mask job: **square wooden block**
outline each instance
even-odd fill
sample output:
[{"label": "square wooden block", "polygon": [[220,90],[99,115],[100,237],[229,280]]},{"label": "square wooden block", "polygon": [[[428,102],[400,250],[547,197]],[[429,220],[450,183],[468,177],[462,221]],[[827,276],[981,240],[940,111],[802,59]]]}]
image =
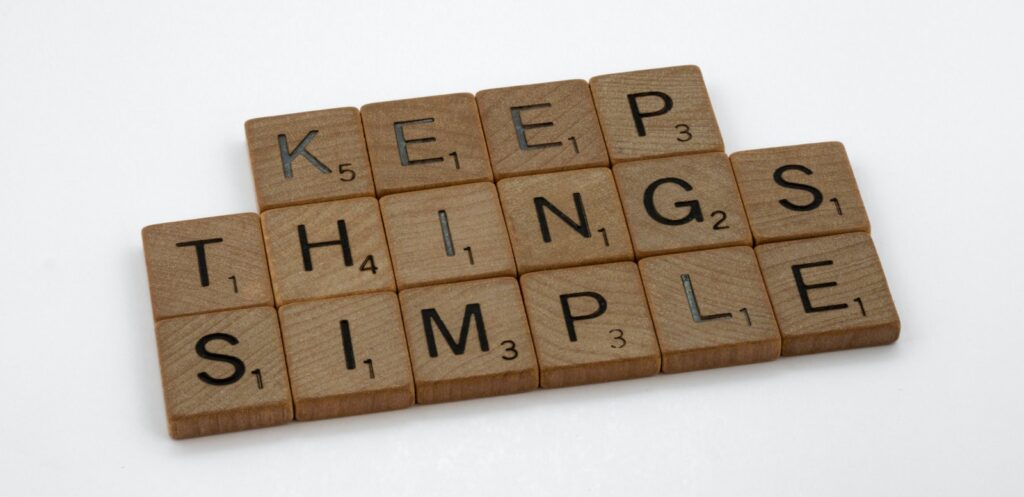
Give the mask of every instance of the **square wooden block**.
[{"label": "square wooden block", "polygon": [[633,160],[703,152],[723,152],[724,145],[700,68],[690,65],[637,71],[597,76],[589,81],[612,163]]},{"label": "square wooden block", "polygon": [[519,273],[524,273],[538,270],[633,259],[633,252],[620,202],[611,171],[605,167],[504,179],[497,183],[501,202]]},{"label": "square wooden block", "polygon": [[395,291],[395,285],[391,261],[377,200],[373,198],[359,198],[275,209],[262,213],[267,251],[277,304],[281,305],[298,301],[388,290]]},{"label": "square wooden block", "polygon": [[298,204],[374,195],[374,186],[365,144],[361,120],[357,109],[348,107],[253,119],[244,123],[258,202],[261,210]]},{"label": "square wooden block", "polygon": [[546,271],[527,274],[520,279],[541,373],[541,387],[551,388],[610,381],[653,375],[659,371],[661,364],[658,345],[637,266],[633,261]]},{"label": "square wooden block", "polygon": [[475,99],[468,93],[461,93],[369,104],[362,107],[362,115],[369,155],[378,196],[399,192],[483,181],[492,181],[493,178]]},{"label": "square wooden block", "polygon": [[849,233],[825,237],[768,244],[756,247],[756,251],[782,336],[782,355],[804,354],[892,343],[899,337],[900,323],[876,250],[870,236],[865,233]]},{"label": "square wooden block", "polygon": [[156,331],[169,431],[173,438],[187,438],[282,424],[293,420],[292,401],[276,311],[272,306],[245,309],[173,318],[156,323]]},{"label": "square wooden block", "polygon": [[737,152],[730,156],[756,244],[856,231],[869,232],[869,221],[844,147],[839,141]]},{"label": "square wooden block", "polygon": [[289,370],[296,420],[310,420],[352,415],[410,407],[416,401],[412,374],[397,296],[392,291],[334,299],[290,304],[279,310],[283,338]]},{"label": "square wooden block", "polygon": [[720,152],[631,162],[615,165],[613,170],[634,249],[638,258],[669,253],[741,245],[752,246],[752,237],[728,157]]},{"label": "square wooden block", "polygon": [[262,237],[259,216],[253,212],[152,225],[141,230],[147,267],[154,318],[158,320],[176,316],[263,305],[273,305],[273,295]]},{"label": "square wooden block", "polygon": [[781,338],[753,249],[749,247],[729,247],[717,249],[654,257],[641,260],[639,266],[662,354],[662,372],[672,373],[774,360],[780,356]]},{"label": "square wooden block", "polygon": [[608,165],[609,161],[588,83],[582,79],[485,90],[480,92],[476,96],[494,174],[496,178]]},{"label": "square wooden block", "polygon": [[403,193],[384,197],[380,201],[398,287],[402,289],[431,284],[497,276],[516,276],[515,265],[495,186],[489,183],[479,183],[423,191]]},{"label": "square wooden block", "polygon": [[404,290],[399,294],[416,386],[417,403],[425,404],[523,392],[538,388],[538,371],[536,358],[518,284],[515,278],[505,277]]}]

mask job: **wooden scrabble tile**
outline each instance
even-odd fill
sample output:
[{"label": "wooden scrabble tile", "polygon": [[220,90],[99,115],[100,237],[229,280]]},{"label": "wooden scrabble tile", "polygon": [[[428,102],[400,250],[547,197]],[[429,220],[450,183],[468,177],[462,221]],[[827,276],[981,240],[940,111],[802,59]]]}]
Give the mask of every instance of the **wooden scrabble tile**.
[{"label": "wooden scrabble tile", "polygon": [[608,157],[588,84],[581,79],[486,90],[477,93],[476,97],[494,174],[496,178],[608,165]]},{"label": "wooden scrabble tile", "polygon": [[756,244],[856,231],[869,232],[869,221],[844,147],[839,141],[737,152],[730,156]]},{"label": "wooden scrabble tile", "polygon": [[296,420],[311,420],[406,408],[415,402],[412,374],[397,295],[391,292],[377,293],[286,305],[279,310],[283,338],[291,383]]},{"label": "wooden scrabble tile", "polygon": [[267,210],[262,215],[267,252],[277,305],[306,300],[388,290],[395,291],[393,271],[377,200],[373,198],[359,198]]},{"label": "wooden scrabble tile", "polygon": [[187,438],[287,423],[293,419],[292,401],[276,311],[271,306],[179,317],[157,322],[156,331],[169,431],[173,438]]},{"label": "wooden scrabble tile", "polygon": [[246,213],[151,225],[141,230],[147,267],[154,318],[158,320],[176,316],[263,305],[273,305],[273,297],[262,238],[259,215]]},{"label": "wooden scrabble tile", "polygon": [[416,192],[410,192],[383,197],[380,201],[398,287],[402,289],[416,286],[495,276],[516,276],[515,265],[495,186],[490,183],[477,183]]},{"label": "wooden scrabble tile", "polygon": [[399,192],[468,183],[493,179],[485,142],[473,94],[461,93],[369,104],[362,107],[362,115],[369,155],[378,196]]},{"label": "wooden scrabble tile", "polygon": [[661,254],[736,245],[753,245],[743,206],[727,155],[720,153],[708,153],[631,162],[616,165],[613,169],[635,253],[638,258]]},{"label": "wooden scrabble tile", "polygon": [[724,145],[700,69],[696,66],[690,65],[604,75],[591,78],[590,85],[612,163],[633,160],[703,152],[723,152]]},{"label": "wooden scrabble tile", "polygon": [[536,272],[521,276],[522,290],[541,372],[541,387],[551,388],[655,375],[660,369],[660,354],[637,266],[632,261],[600,265]]},{"label": "wooden scrabble tile", "polygon": [[553,173],[504,179],[497,183],[501,202],[519,273],[524,273],[537,270],[632,259],[633,250],[611,171],[605,167]]},{"label": "wooden scrabble tile", "polygon": [[374,186],[359,113],[356,108],[339,108],[253,119],[244,123],[258,202],[261,210],[299,204],[374,195]]},{"label": "wooden scrabble tile", "polygon": [[753,249],[749,247],[729,247],[716,249],[646,258],[638,262],[662,354],[662,372],[672,373],[774,360],[780,356],[781,338]]},{"label": "wooden scrabble tile", "polygon": [[425,404],[515,393],[536,389],[538,385],[538,372],[535,353],[516,278],[503,277],[404,290],[399,293],[415,380],[417,403]]},{"label": "wooden scrabble tile", "polygon": [[858,232],[825,237],[759,245],[756,251],[782,336],[783,344],[782,355],[795,355],[892,343],[899,337],[900,323],[880,262],[870,235]]}]

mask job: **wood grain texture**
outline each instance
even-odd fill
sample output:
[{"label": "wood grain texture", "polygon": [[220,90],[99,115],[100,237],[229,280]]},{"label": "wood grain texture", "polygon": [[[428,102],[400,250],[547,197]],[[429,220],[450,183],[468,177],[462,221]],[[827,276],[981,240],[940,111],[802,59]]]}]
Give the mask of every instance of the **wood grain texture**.
[{"label": "wood grain texture", "polygon": [[730,156],[755,240],[757,244],[857,231],[870,232],[869,221],[844,147],[839,141],[736,152]]},{"label": "wood grain texture", "polygon": [[494,174],[496,178],[608,165],[609,161],[589,87],[585,80],[570,80],[485,90],[477,93],[476,97]]},{"label": "wood grain texture", "polygon": [[282,333],[287,359],[296,420],[311,420],[399,409],[411,406],[415,400],[415,392],[403,325],[397,296],[391,292],[377,293],[286,305],[279,310]]},{"label": "wood grain texture", "polygon": [[[402,289],[432,284],[498,276],[516,276],[515,263],[494,185],[488,182],[386,196],[380,201],[398,287]],[[450,243],[446,243],[445,226],[449,235]]]},{"label": "wood grain texture", "polygon": [[[498,190],[519,273],[555,268],[633,259],[633,251],[622,209],[611,171],[605,167],[511,178],[498,181]],[[561,219],[560,213],[568,219]]]},{"label": "wood grain texture", "polygon": [[[291,421],[293,417],[291,394],[276,312],[271,306],[173,318],[157,323],[156,332],[169,432],[173,438],[188,438],[282,424]],[[200,356],[201,350],[207,357]]]},{"label": "wood grain texture", "polygon": [[142,234],[154,319],[159,320],[176,316],[255,306],[273,305],[273,297],[258,214],[245,213],[146,226]]},{"label": "wood grain texture", "polygon": [[647,258],[640,261],[639,265],[662,355],[662,372],[672,373],[774,360],[780,356],[781,338],[753,249],[749,247],[729,247]]},{"label": "wood grain texture", "polygon": [[[782,336],[782,355],[804,354],[892,343],[899,337],[900,323],[880,262],[870,235],[858,232],[810,239],[759,245],[756,251]],[[802,296],[798,275],[805,289]]]},{"label": "wood grain texture", "polygon": [[697,66],[689,65],[637,71],[597,76],[589,80],[594,100],[612,163],[634,160],[692,153],[724,151],[724,145],[701,71]]},{"label": "wood grain texture", "polygon": [[637,266],[632,261],[531,273],[521,277],[522,290],[541,372],[541,387],[551,388],[610,381],[653,375],[660,370],[660,354]]},{"label": "wood grain texture", "polygon": [[299,204],[374,195],[374,186],[358,109],[348,107],[253,119],[246,122],[245,127],[257,199],[261,210]]},{"label": "wood grain texture", "polygon": [[425,404],[523,392],[538,388],[538,367],[517,280],[506,277],[403,290],[399,294],[415,379],[417,403]]},{"label": "wood grain texture", "polygon": [[721,153],[708,153],[631,162],[615,165],[613,170],[634,249],[638,258],[662,254],[729,246],[752,245],[752,237],[730,164],[726,155]]},{"label": "wood grain texture", "polygon": [[[370,104],[363,106],[361,111],[376,189],[378,196],[400,192],[482,181],[492,181],[493,177],[476,103],[472,94],[461,93]],[[399,128],[406,141],[404,162],[398,138]]]},{"label": "wood grain texture", "polygon": [[[262,218],[267,252],[277,305],[312,299],[395,290],[393,270],[377,200],[373,198],[352,199],[274,209],[264,212]],[[345,245],[337,244],[344,239]],[[305,232],[305,246],[302,236]],[[334,244],[317,246],[326,243]]]}]

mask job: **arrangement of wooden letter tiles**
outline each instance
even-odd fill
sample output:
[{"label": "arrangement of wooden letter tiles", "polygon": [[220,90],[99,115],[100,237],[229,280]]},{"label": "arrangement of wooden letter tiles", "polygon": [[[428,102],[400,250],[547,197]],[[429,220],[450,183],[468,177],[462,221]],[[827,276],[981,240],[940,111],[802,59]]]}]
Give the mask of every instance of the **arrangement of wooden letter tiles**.
[{"label": "arrangement of wooden letter tiles", "polygon": [[891,343],[899,337],[900,323],[869,230],[867,215],[844,147],[838,141],[726,153],[700,68],[679,66],[564,81],[378,103],[249,120],[245,127],[260,212],[151,225],[142,230],[170,436],[184,438],[286,423],[404,408],[408,406],[775,360],[779,357]]}]

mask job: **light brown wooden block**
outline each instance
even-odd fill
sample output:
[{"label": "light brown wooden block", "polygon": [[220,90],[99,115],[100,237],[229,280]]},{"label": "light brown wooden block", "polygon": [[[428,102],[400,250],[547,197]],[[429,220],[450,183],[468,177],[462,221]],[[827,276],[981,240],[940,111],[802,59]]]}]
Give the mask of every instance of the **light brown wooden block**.
[{"label": "light brown wooden block", "polygon": [[477,93],[476,97],[494,174],[496,178],[608,165],[608,157],[588,84],[581,79],[486,90]]},{"label": "light brown wooden block", "polygon": [[386,196],[380,201],[398,287],[402,289],[424,285],[495,276],[515,276],[515,265],[495,187],[488,182]]},{"label": "light brown wooden block", "polygon": [[515,393],[536,389],[538,385],[537,362],[516,278],[505,277],[404,290],[399,294],[415,379],[417,403],[425,404]]},{"label": "light brown wooden block", "polygon": [[825,237],[760,245],[756,251],[782,336],[783,344],[782,355],[796,355],[892,343],[899,337],[900,321],[871,237],[865,233],[851,233]]},{"label": "light brown wooden block", "polygon": [[156,331],[169,431],[173,438],[187,438],[282,424],[292,420],[293,414],[289,382],[275,308],[270,307],[252,308],[174,318],[157,322]]},{"label": "light brown wooden block", "polygon": [[844,147],[839,141],[737,152],[730,156],[756,244],[856,231],[869,232],[869,221]]},{"label": "light brown wooden block", "polygon": [[286,305],[279,310],[281,326],[297,420],[312,420],[405,408],[413,404],[415,397],[412,374],[397,295],[390,292],[377,293]]},{"label": "light brown wooden block", "polygon": [[660,354],[637,266],[632,261],[608,264],[528,273],[521,278],[522,289],[541,372],[541,387],[552,388],[654,375],[660,370]]},{"label": "light brown wooden block", "polygon": [[611,161],[615,163],[632,160],[702,152],[722,152],[724,145],[700,69],[696,66],[689,65],[605,75],[592,78],[590,83]]},{"label": "light brown wooden block", "polygon": [[524,273],[537,270],[632,259],[633,252],[620,202],[611,171],[605,167],[504,179],[497,183],[501,202],[519,273]]},{"label": "light brown wooden block", "polygon": [[258,202],[261,210],[299,204],[374,195],[374,187],[358,109],[349,107],[253,119],[244,123]]},{"label": "light brown wooden block", "polygon": [[262,213],[264,235],[277,304],[281,305],[298,301],[388,290],[395,291],[393,270],[377,200],[373,198],[359,198],[275,209]]},{"label": "light brown wooden block", "polygon": [[362,107],[362,116],[376,189],[378,196],[399,192],[491,180],[492,174],[475,100],[470,93],[462,93],[369,104]]},{"label": "light brown wooden block", "polygon": [[753,245],[743,206],[727,156],[721,152],[630,162],[616,165],[613,169],[634,249],[638,258],[668,253],[738,245]]},{"label": "light brown wooden block", "polygon": [[662,372],[672,373],[774,360],[780,356],[781,338],[753,249],[749,247],[729,247],[717,249],[654,257],[641,260],[639,266],[662,354]]},{"label": "light brown wooden block", "polygon": [[141,230],[147,267],[154,318],[158,320],[176,316],[263,305],[273,305],[273,297],[258,214],[247,213],[151,225]]}]

